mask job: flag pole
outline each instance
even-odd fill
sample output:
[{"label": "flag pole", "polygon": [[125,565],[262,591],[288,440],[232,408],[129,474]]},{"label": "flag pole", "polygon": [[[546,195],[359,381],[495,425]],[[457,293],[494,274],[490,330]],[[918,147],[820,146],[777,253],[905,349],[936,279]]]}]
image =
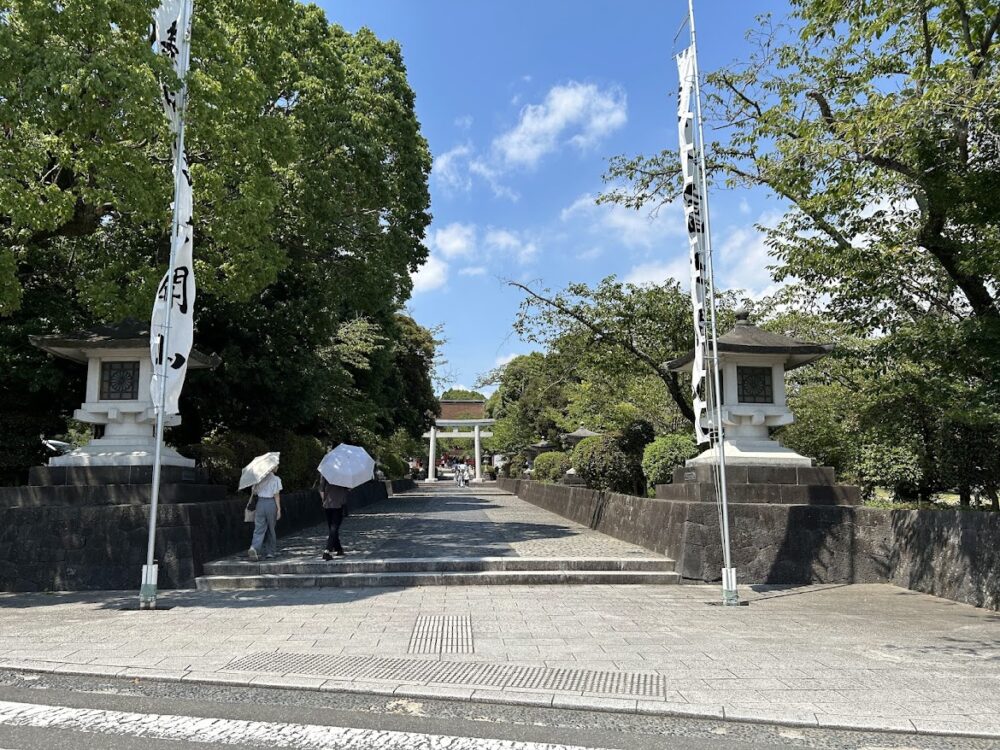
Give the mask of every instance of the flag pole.
[{"label": "flag pole", "polygon": [[711,227],[705,159],[706,155],[703,127],[694,7],[694,0],[688,0],[690,32],[693,58],[698,145],[700,156],[698,162],[705,193],[702,197],[705,224],[710,329],[708,358],[712,363],[712,383],[714,418],[716,437],[719,480],[717,487],[721,506],[721,516],[720,520],[723,552],[722,591],[724,605],[739,605],[736,577],[736,572],[731,560],[725,452],[725,432],[722,417],[722,396],[720,386],[718,340],[716,321],[717,313],[716,307]]},{"label": "flag pole", "polygon": [[[155,544],[161,473],[162,448],[164,439],[167,372],[168,363],[166,354],[169,350],[173,287],[177,258],[175,239],[180,231],[180,209],[181,185],[184,154],[184,114],[187,96],[187,73],[190,61],[190,43],[181,45],[180,69],[183,73],[180,94],[178,98],[179,116],[175,143],[173,209],[169,259],[166,280],[165,292],[168,296],[159,360],[152,363],[158,368],[158,392],[151,395],[158,400],[154,405],[156,416],[154,461],[152,474],[146,562],[142,569],[139,603],[140,609],[155,609],[158,585],[158,566],[155,561]],[[189,32],[193,0],[183,0],[179,33],[186,36]]]}]

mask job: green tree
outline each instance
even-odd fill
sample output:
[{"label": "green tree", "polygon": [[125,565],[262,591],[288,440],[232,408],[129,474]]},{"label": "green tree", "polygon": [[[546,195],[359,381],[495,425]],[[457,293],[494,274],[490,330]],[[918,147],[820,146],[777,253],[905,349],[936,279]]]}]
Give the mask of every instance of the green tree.
[{"label": "green tree", "polygon": [[[328,23],[320,9],[287,0],[266,3],[205,0],[195,11],[187,146],[195,185],[196,267],[199,287],[196,346],[223,354],[224,366],[212,374],[192,374],[182,406],[186,422],[174,440],[193,443],[216,429],[238,429],[266,435],[278,427],[373,445],[400,427],[417,436],[436,406],[428,375],[435,348],[434,335],[397,313],[411,293],[411,274],[427,258],[422,236],[429,221],[427,180],[431,164],[398,44],[379,40],[366,29],[352,35]],[[166,263],[171,181],[168,132],[159,102],[159,81],[171,81],[169,72],[147,43],[152,1],[87,0],[66,6],[12,0],[0,8],[0,131],[5,145],[0,180],[0,362],[11,365],[0,383],[0,422],[58,424],[80,396],[79,374],[29,348],[27,334],[72,330],[126,316],[147,318],[154,285]],[[24,432],[0,436],[6,444],[24,444]]]},{"label": "green tree", "polygon": [[486,396],[479,392],[471,390],[458,388],[450,388],[441,394],[441,400],[457,400],[486,401]]},{"label": "green tree", "polygon": [[[829,299],[828,309],[861,332],[906,332],[912,349],[929,356],[943,326],[957,330],[951,365],[961,374],[984,376],[995,371],[1000,332],[996,292],[1000,266],[1000,201],[992,186],[1000,182],[1000,149],[996,148],[1000,117],[1000,11],[992,0],[929,0],[918,2],[827,0],[793,0],[792,29],[773,29],[768,19],[762,21],[763,32],[749,36],[759,49],[746,64],[709,75],[712,109],[726,141],[712,143],[705,160],[714,174],[734,186],[763,186],[789,206],[780,224],[765,230],[777,261],[776,278],[795,279],[815,299]],[[626,182],[603,198],[635,207],[658,205],[677,196],[679,163],[672,149],[655,156],[613,159],[607,179]]]},{"label": "green tree", "polygon": [[[680,416],[693,422],[690,395],[679,374],[668,369],[665,364],[693,347],[693,328],[689,295],[683,292],[675,279],[660,285],[638,285],[620,282],[614,276],[603,279],[595,288],[584,284],[572,284],[558,293],[540,292],[518,282],[508,282],[526,294],[514,329],[525,339],[545,346],[560,354],[566,367],[577,373],[582,364],[592,370],[633,375],[637,370],[660,380]],[[717,302],[720,313],[720,328],[729,325],[740,293],[732,292],[720,296]]]}]

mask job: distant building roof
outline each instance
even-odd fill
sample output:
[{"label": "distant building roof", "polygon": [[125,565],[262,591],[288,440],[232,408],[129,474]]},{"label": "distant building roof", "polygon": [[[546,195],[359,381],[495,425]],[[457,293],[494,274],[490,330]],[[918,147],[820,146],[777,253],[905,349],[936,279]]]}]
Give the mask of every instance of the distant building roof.
[{"label": "distant building roof", "polygon": [[460,399],[440,399],[441,410],[440,419],[460,419],[464,418],[481,419],[485,417],[485,401],[477,399],[462,400]]},{"label": "distant building roof", "polygon": [[[801,341],[784,335],[763,330],[749,323],[749,314],[743,311],[737,313],[736,326],[718,339],[719,353],[759,354],[786,354],[785,370],[791,370],[817,360],[830,353],[835,347],[831,344],[819,344]],[[694,349],[684,355],[667,363],[669,369],[675,371],[688,369],[694,358]]]},{"label": "distant building roof", "polygon": [[[29,336],[30,343],[40,349],[59,357],[82,363],[87,361],[86,350],[101,349],[143,349],[149,352],[150,340],[150,330],[148,324],[128,318],[116,324],[107,326],[96,326],[90,329],[63,334],[59,333]],[[207,355],[192,349],[189,359],[189,368],[214,368],[222,362],[218,355]]]}]

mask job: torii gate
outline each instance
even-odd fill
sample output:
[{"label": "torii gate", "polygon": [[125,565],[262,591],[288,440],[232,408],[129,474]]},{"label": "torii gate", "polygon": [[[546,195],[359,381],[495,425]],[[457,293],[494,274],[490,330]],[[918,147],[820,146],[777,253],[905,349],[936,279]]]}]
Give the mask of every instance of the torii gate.
[{"label": "torii gate", "polygon": [[[461,439],[473,439],[475,443],[475,482],[482,482],[482,439],[492,437],[493,432],[484,432],[482,428],[494,426],[496,419],[438,419],[429,432],[424,434],[424,438],[430,440],[428,472],[427,481],[437,481],[436,473],[437,443],[438,438]],[[450,428],[449,432],[440,432],[439,428]],[[472,427],[472,431],[467,430]]]}]

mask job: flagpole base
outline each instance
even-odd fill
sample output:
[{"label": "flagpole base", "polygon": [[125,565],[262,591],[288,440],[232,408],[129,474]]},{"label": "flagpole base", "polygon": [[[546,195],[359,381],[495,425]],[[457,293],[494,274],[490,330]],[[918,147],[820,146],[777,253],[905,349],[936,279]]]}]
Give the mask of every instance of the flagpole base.
[{"label": "flagpole base", "polygon": [[740,601],[737,588],[736,573],[736,568],[722,568],[722,602],[724,606],[740,606]]},{"label": "flagpole base", "polygon": [[154,564],[151,566],[147,565],[143,565],[142,570],[142,581],[139,594],[139,609],[151,610],[156,608],[158,571],[158,565]]}]

